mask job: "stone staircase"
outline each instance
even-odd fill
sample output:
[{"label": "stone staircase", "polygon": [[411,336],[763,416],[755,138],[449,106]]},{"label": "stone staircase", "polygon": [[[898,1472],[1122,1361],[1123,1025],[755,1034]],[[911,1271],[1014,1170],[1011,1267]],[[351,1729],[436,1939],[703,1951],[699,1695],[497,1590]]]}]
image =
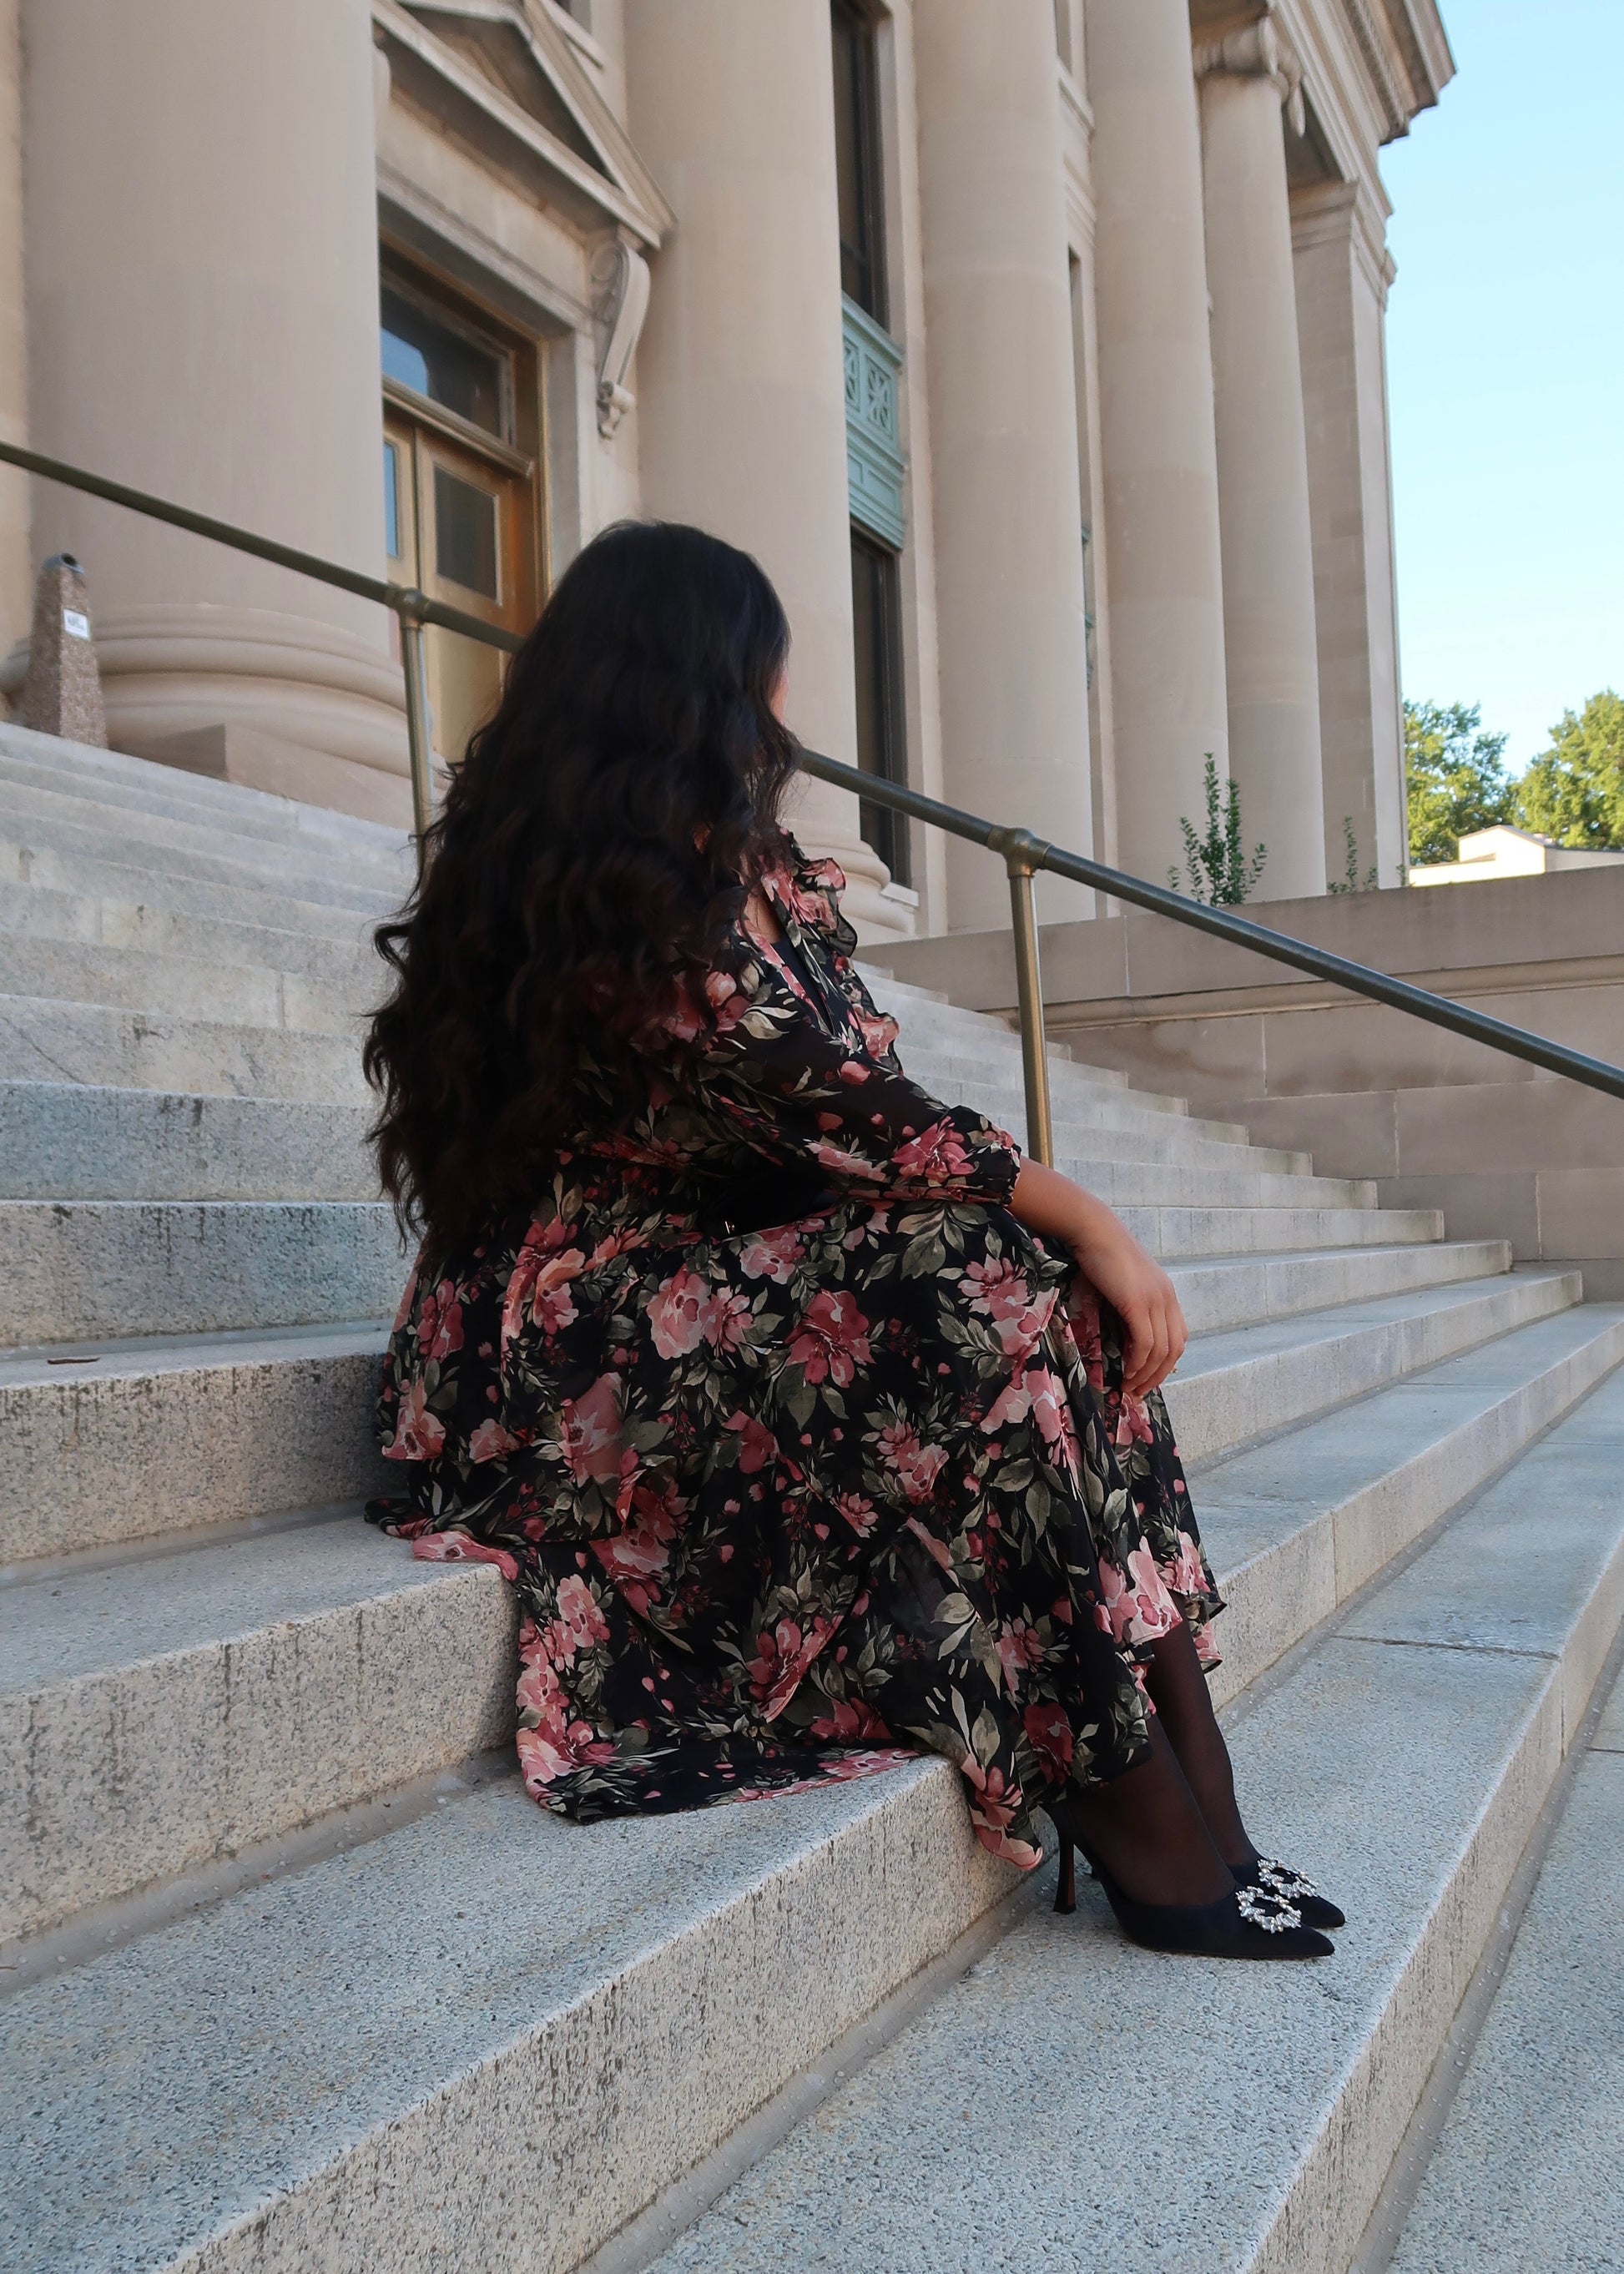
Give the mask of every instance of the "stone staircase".
[{"label": "stone staircase", "polygon": [[[1,2270],[518,2270],[772,2267],[1347,2270],[1538,1823],[1553,1806],[1624,1609],[1624,1309],[1584,1305],[1575,1274],[1511,1271],[1502,1242],[1448,1242],[1430,1211],[1377,1211],[1372,1192],[1077,1063],[1054,1065],[1059,1153],[1169,1263],[1197,1337],[1169,1397],[1229,1610],[1219,1685],[1252,1815],[1350,1909],[1335,1961],[1293,1969],[1162,1960],[1122,1944],[1090,1890],[1070,1921],[972,1844],[954,1773],[925,1759],[876,1781],[681,1818],[570,1828],[529,1803],[509,1763],[514,1614],[492,1568],[420,1564],[357,1517],[380,1470],[366,1432],[371,1380],[404,1265],[365,1154],[357,1018],[379,983],[366,934],[410,874],[400,840],[364,823],[8,728],[0,730],[0,1745]],[[1492,2071],[1550,1987],[1558,1934],[1473,2102],[1470,2077],[1409,2220],[1387,2218],[1404,2269],[1477,2266],[1457,2199],[1481,2165],[1515,2187]],[[996,1022],[877,978],[923,1083],[1020,1126],[1019,1049]],[[1603,1728],[1575,1790],[1617,1827]]]}]

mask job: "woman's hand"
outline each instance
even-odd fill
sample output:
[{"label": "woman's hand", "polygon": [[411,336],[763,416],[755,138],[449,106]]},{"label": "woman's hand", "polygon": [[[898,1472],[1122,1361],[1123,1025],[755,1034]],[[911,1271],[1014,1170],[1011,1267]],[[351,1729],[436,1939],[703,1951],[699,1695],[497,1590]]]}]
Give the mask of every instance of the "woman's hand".
[{"label": "woman's hand", "polygon": [[1188,1332],[1173,1282],[1109,1209],[1064,1177],[1029,1160],[1023,1161],[1011,1200],[1013,1213],[1030,1229],[1070,1248],[1087,1280],[1121,1316],[1125,1332],[1124,1388],[1140,1398],[1160,1387],[1175,1368],[1187,1344]]}]

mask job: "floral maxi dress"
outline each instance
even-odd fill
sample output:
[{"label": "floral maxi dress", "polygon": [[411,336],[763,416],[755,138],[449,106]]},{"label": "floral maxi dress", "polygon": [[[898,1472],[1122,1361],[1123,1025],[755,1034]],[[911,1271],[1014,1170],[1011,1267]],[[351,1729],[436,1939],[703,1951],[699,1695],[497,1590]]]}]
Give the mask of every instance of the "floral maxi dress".
[{"label": "floral maxi dress", "polygon": [[583,1070],[584,1112],[599,1095],[604,1118],[565,1151],[527,1218],[412,1276],[385,1359],[377,1424],[409,1492],[367,1512],[430,1559],[492,1561],[521,1595],[518,1752],[529,1791],[574,1818],[683,1809],[874,1773],[924,1747],[949,1758],[964,1776],[975,1833],[993,1852],[1029,1868],[1043,1853],[1034,1812],[1064,1784],[1111,1779],[1147,1756],[1150,1708],[1139,1675],[1150,1645],[1184,1616],[1210,1664],[1207,1620],[1219,1608],[1162,1402],[1123,1392],[1120,1325],[1065,1255],[1049,1252],[1008,1209],[1019,1161],[1013,1140],[966,1108],[940,1105],[909,1082],[851,959],[856,937],[838,911],[839,869],[794,858],[764,878],[786,938],[773,947],[740,928],[706,983],[707,1005],[673,1021],[669,1056],[651,1064],[646,1107],[617,1125],[594,1068]]}]

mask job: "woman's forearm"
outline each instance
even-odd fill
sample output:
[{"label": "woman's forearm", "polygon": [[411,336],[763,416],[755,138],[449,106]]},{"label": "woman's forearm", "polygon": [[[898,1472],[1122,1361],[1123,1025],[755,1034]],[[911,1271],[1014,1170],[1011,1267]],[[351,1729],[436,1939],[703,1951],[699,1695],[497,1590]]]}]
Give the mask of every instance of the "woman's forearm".
[{"label": "woman's forearm", "polygon": [[1105,1205],[1064,1175],[1027,1157],[1023,1157],[1010,1203],[1013,1214],[1028,1230],[1072,1247],[1092,1245],[1101,1232],[1120,1223]]}]

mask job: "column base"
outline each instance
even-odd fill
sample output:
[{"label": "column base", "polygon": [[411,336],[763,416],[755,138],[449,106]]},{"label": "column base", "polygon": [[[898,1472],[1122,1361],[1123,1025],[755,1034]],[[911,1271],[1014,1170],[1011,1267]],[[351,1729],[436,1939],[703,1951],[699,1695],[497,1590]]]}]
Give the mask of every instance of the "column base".
[{"label": "column base", "polygon": [[[96,614],[94,633],[112,748],[395,825],[410,826],[411,811],[403,691],[399,671],[380,642],[375,647],[342,627],[268,610],[171,602]],[[20,642],[0,669],[0,688],[11,693],[26,674],[27,644]]]}]

